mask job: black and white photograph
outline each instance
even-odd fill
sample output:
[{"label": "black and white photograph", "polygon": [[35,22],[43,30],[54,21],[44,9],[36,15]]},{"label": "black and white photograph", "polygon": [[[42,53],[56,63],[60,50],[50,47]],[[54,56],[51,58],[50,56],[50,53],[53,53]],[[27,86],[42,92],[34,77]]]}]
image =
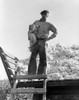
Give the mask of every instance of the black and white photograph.
[{"label": "black and white photograph", "polygon": [[0,100],[79,100],[79,0],[0,0]]}]

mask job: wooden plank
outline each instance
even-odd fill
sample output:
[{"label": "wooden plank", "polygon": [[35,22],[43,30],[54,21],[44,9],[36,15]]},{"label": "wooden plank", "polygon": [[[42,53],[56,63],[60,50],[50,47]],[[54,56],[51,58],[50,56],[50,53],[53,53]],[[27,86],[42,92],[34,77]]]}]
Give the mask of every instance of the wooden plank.
[{"label": "wooden plank", "polygon": [[[46,92],[47,90],[47,79],[44,79],[43,83],[43,87],[45,90]],[[43,100],[46,100],[46,94],[47,93],[43,94]]]},{"label": "wooden plank", "polygon": [[45,75],[15,75],[14,78],[17,79],[46,79],[48,77]]},{"label": "wooden plank", "polygon": [[23,88],[19,88],[17,89],[13,89],[12,88],[11,93],[30,93],[41,94],[46,93],[45,89],[43,88],[25,88],[27,89]]},{"label": "wooden plank", "polygon": [[79,94],[79,86],[61,86],[59,87],[48,87],[47,90],[47,95],[53,95],[51,94],[56,95],[66,95],[75,94]]},{"label": "wooden plank", "polygon": [[48,80],[47,85],[48,87],[52,87],[63,86],[79,86],[79,79],[68,79],[64,80]]},{"label": "wooden plank", "polygon": [[9,67],[10,69],[10,65],[6,62],[5,63],[6,57],[1,53],[4,53],[3,49],[0,47],[0,53],[1,59],[2,61],[7,74],[11,87],[13,86],[13,78],[12,78],[8,69]]}]

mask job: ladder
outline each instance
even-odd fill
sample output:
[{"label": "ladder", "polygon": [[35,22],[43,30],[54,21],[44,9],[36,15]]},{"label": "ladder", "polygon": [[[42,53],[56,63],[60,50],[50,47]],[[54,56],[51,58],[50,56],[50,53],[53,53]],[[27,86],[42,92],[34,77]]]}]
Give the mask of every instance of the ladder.
[{"label": "ladder", "polygon": [[[46,70],[46,68],[44,72],[46,73],[43,75],[18,75],[17,72],[18,74],[17,70],[18,72],[18,67],[17,69],[14,75],[14,73],[13,73],[10,67],[9,63],[6,58],[5,54],[2,48],[0,46],[0,56],[4,66],[6,72],[10,83],[11,89],[11,93],[10,97],[11,99],[9,100],[15,100],[15,95],[21,93],[23,94],[24,93],[39,94],[43,94],[43,96],[42,100],[46,100],[46,89],[47,87],[46,88],[47,82]],[[17,83],[21,81],[22,80],[24,80],[22,81],[27,80],[26,83],[29,81],[33,83],[33,82],[37,80],[38,83],[41,79],[43,82],[42,86],[43,84],[43,87],[42,88],[38,88],[32,87],[33,88],[29,87],[29,89],[27,85],[27,88],[20,88],[22,87],[18,88],[17,87]],[[10,59],[14,59],[16,58],[12,58]],[[17,57],[16,59],[18,60]]]},{"label": "ladder", "polygon": [[[46,83],[47,79],[46,81],[47,76],[45,75],[18,75],[13,77],[15,78],[14,79],[19,80],[23,79],[21,80],[25,79],[29,79],[31,83],[32,82],[33,83],[35,79],[38,79],[38,83],[39,81],[39,80],[43,79],[43,88],[34,88],[36,87],[28,88],[16,88],[16,83],[14,83],[14,85],[12,89],[11,90],[12,95],[19,93],[26,93],[39,94],[43,94],[43,96],[42,100],[46,100],[46,85],[47,81]],[[12,97],[12,100],[14,100],[14,97]],[[27,80],[26,84],[28,82]]]}]

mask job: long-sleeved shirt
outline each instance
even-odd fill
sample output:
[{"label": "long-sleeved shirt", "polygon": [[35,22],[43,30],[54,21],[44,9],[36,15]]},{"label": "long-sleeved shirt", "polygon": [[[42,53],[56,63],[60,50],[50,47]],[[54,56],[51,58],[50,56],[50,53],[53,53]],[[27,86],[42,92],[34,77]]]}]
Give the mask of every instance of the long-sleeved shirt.
[{"label": "long-sleeved shirt", "polygon": [[39,26],[38,32],[36,33],[36,37],[39,38],[45,38],[43,39],[48,38],[49,32],[49,31],[53,31],[51,32],[56,33],[57,29],[54,27],[55,26],[48,22],[43,22],[39,20],[35,21],[34,24],[38,27]]}]

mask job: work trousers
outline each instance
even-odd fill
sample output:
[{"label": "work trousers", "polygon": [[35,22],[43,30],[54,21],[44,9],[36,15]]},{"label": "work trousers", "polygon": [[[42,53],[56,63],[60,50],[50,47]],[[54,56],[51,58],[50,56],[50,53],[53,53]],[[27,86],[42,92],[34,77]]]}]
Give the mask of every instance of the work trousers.
[{"label": "work trousers", "polygon": [[[43,40],[37,40],[36,44],[32,47],[31,55],[28,67],[28,73],[29,75],[38,74],[44,74],[45,73],[46,65],[46,56],[45,45],[45,41]],[[39,61],[38,70],[37,67],[37,63],[36,59],[38,54],[39,54]],[[37,74],[36,72],[37,70]]]}]

